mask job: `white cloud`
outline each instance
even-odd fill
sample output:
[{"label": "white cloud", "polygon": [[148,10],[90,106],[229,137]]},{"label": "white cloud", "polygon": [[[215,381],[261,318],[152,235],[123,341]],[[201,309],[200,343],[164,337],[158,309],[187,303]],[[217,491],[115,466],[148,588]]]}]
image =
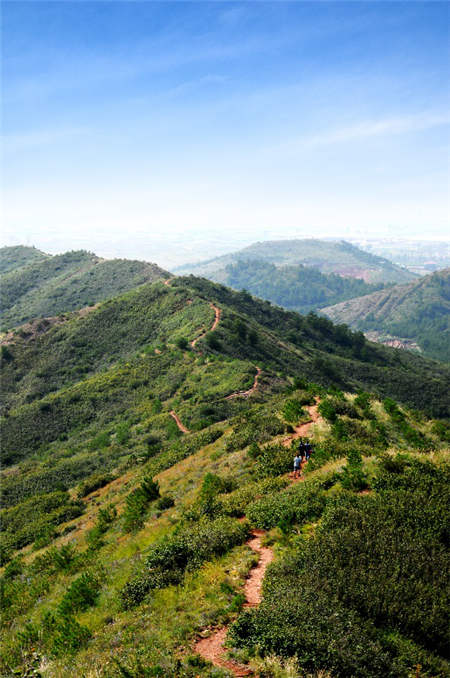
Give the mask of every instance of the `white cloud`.
[{"label": "white cloud", "polygon": [[46,146],[55,143],[63,142],[74,137],[85,136],[91,132],[86,128],[64,128],[60,129],[52,129],[32,131],[27,132],[4,135],[0,137],[3,150],[9,152],[41,146]]},{"label": "white cloud", "polygon": [[450,113],[432,112],[424,112],[419,114],[397,117],[384,118],[376,120],[366,120],[350,126],[322,132],[318,134],[294,140],[294,146],[308,147],[344,143],[362,139],[381,136],[402,134],[429,129],[450,124]]}]

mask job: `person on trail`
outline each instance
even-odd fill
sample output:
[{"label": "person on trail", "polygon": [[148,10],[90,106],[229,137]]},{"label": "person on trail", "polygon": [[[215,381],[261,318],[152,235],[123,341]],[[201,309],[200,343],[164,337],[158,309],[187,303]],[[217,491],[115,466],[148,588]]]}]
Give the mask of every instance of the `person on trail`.
[{"label": "person on trail", "polygon": [[301,458],[301,459],[303,463],[305,456],[305,444],[302,438],[301,438],[299,443],[298,450],[298,454]]},{"label": "person on trail", "polygon": [[312,447],[310,443],[307,443],[305,446],[306,449],[305,450],[306,461],[308,462],[313,451]]},{"label": "person on trail", "polygon": [[299,477],[301,473],[301,469],[302,459],[299,455],[299,453],[298,452],[294,459],[294,478],[295,478]]}]

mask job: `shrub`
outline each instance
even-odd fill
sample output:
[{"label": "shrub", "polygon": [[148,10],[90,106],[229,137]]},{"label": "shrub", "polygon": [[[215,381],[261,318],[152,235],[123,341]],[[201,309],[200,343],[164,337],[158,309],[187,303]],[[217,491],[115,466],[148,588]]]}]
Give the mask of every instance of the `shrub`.
[{"label": "shrub", "polygon": [[[449,670],[444,658],[447,649],[446,598],[449,582],[446,518],[449,500],[449,470],[403,457],[398,465],[390,466],[387,459],[380,465],[376,481],[377,494],[360,497],[346,492],[328,503],[319,526],[312,537],[297,540],[266,573],[263,603],[255,610],[243,612],[231,629],[231,639],[234,645],[251,649],[257,646],[263,654],[272,653],[285,656],[298,656],[301,668],[305,673],[325,669],[338,678],[356,677],[377,678],[381,675],[403,678],[420,662],[425,675],[444,677]],[[348,466],[358,467],[360,460],[352,453]]]},{"label": "shrub", "polygon": [[330,400],[327,398],[320,402],[318,409],[320,415],[326,419],[331,422],[335,422],[337,415],[336,410],[334,406]]},{"label": "shrub", "polygon": [[78,489],[77,494],[78,498],[82,498],[93,492],[98,489],[102,488],[114,480],[117,476],[110,473],[103,474],[101,473],[95,473],[83,482]]},{"label": "shrub", "polygon": [[120,445],[125,445],[129,442],[131,434],[130,429],[130,425],[126,422],[122,422],[117,426],[116,431],[116,442]]},{"label": "shrub", "polygon": [[151,570],[145,569],[125,584],[120,593],[121,602],[124,609],[129,609],[141,603],[152,590],[163,588],[170,585],[180,583],[184,572],[180,569],[165,570],[160,568],[152,568]]},{"label": "shrub", "polygon": [[150,503],[159,497],[159,484],[148,477],[145,477],[140,486],[131,492],[126,499],[126,507],[124,513],[124,529],[128,532],[135,531],[143,525],[144,519],[144,515]]},{"label": "shrub", "polygon": [[74,617],[69,614],[60,614],[50,618],[48,617],[46,621],[45,630],[51,634],[48,644],[50,648],[50,655],[57,658],[69,654],[75,653],[88,641],[91,636],[89,629],[79,624]]},{"label": "shrub", "polygon": [[283,410],[283,416],[285,420],[290,423],[294,423],[298,421],[302,417],[306,414],[302,406],[302,402],[298,399],[288,399],[284,405]]},{"label": "shrub", "polygon": [[360,491],[365,489],[369,486],[367,475],[363,470],[363,463],[361,453],[357,450],[353,449],[349,451],[347,458],[347,465],[345,466],[341,475],[341,483],[344,488],[348,490]]},{"label": "shrub", "polygon": [[251,523],[260,529],[269,529],[282,524],[300,524],[317,520],[322,514],[327,502],[326,494],[317,482],[304,482],[285,491],[268,494],[248,505],[246,514]]},{"label": "shrub", "polygon": [[293,457],[291,449],[280,445],[270,445],[263,448],[258,458],[256,467],[257,473],[260,477],[281,475],[291,470]]},{"label": "shrub", "polygon": [[172,507],[174,506],[175,502],[173,498],[167,495],[163,495],[157,500],[156,505],[157,509],[162,511]]},{"label": "shrub", "polygon": [[83,611],[95,603],[99,593],[100,587],[99,579],[91,573],[84,573],[72,582],[58,607],[58,612],[62,615],[70,615],[77,611]]},{"label": "shrub", "polygon": [[139,603],[153,588],[160,588],[169,584],[179,581],[184,570],[197,568],[202,562],[210,559],[214,556],[223,554],[233,547],[244,542],[248,535],[249,528],[247,523],[241,523],[232,519],[222,517],[212,521],[203,519],[194,526],[185,528],[164,538],[152,546],[146,560],[145,567],[140,573],[126,584],[121,593],[122,602],[125,607],[130,607]]},{"label": "shrub", "polygon": [[88,450],[93,451],[110,446],[110,434],[106,431],[100,433],[91,440],[88,445]]}]

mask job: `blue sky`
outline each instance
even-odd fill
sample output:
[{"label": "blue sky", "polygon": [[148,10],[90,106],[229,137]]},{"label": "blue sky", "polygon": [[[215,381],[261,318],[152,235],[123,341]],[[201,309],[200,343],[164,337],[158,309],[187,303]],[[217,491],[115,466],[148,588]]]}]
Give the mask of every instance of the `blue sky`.
[{"label": "blue sky", "polygon": [[[178,257],[196,259],[216,249],[267,237],[381,235],[442,239],[448,231],[449,127],[448,4],[436,2],[308,2],[160,2],[39,2],[3,2],[3,80],[4,244],[30,243],[52,252],[82,246],[102,254],[156,258],[166,266]],[[165,251],[178,246],[179,255]]]}]

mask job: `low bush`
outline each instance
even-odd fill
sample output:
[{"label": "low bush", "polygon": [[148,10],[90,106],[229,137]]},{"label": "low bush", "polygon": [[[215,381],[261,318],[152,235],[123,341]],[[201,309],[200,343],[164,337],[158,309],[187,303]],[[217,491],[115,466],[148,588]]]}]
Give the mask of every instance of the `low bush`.
[{"label": "low bush", "polygon": [[304,482],[284,491],[268,494],[250,503],[247,508],[246,514],[251,523],[260,529],[270,529],[276,526],[288,524],[296,524],[300,525],[306,522],[312,522],[318,519],[322,514],[327,502],[326,493],[318,482]]},{"label": "low bush", "polygon": [[211,558],[225,553],[235,546],[244,542],[248,535],[249,527],[247,523],[241,523],[230,518],[221,517],[212,521],[204,519],[200,520],[196,525],[182,529],[164,538],[152,546],[145,562],[145,566],[137,576],[132,578],[121,591],[122,604],[126,607],[130,607],[141,602],[152,589],[162,587],[180,580],[185,569],[192,570]]},{"label": "low bush", "polygon": [[131,492],[126,499],[126,507],[124,513],[124,530],[130,532],[138,530],[143,525],[145,513],[150,503],[159,497],[159,484],[148,477],[145,477],[140,486]]},{"label": "low bush", "polygon": [[261,450],[261,454],[257,457],[256,470],[257,474],[261,477],[282,475],[290,471],[292,468],[293,453],[290,449],[281,445],[270,445],[265,447]]},{"label": "low bush", "polygon": [[[310,672],[326,669],[338,678],[356,677],[376,678],[380,675],[401,678],[411,675],[420,662],[424,676],[444,678],[448,673],[447,653],[448,633],[446,595],[449,585],[448,529],[449,470],[405,457],[393,459],[382,458],[374,485],[378,492],[365,496],[344,493],[327,503],[320,524],[308,539],[298,539],[266,573],[263,602],[256,610],[243,612],[231,629],[231,640],[236,647],[257,648],[263,653],[298,657],[301,671]],[[358,466],[359,460],[352,454],[349,465]],[[273,523],[277,516],[263,524]]]},{"label": "low bush", "polygon": [[173,498],[167,495],[163,495],[157,500],[156,505],[157,509],[163,511],[168,509],[174,506],[175,502]]},{"label": "low bush", "polygon": [[72,582],[58,607],[58,612],[62,615],[70,615],[75,612],[85,610],[96,602],[100,588],[100,582],[97,576],[91,573],[86,572]]},{"label": "low bush", "polygon": [[82,498],[95,491],[105,486],[111,482],[117,477],[113,474],[109,473],[95,473],[83,482],[78,489],[77,494],[78,498]]}]

